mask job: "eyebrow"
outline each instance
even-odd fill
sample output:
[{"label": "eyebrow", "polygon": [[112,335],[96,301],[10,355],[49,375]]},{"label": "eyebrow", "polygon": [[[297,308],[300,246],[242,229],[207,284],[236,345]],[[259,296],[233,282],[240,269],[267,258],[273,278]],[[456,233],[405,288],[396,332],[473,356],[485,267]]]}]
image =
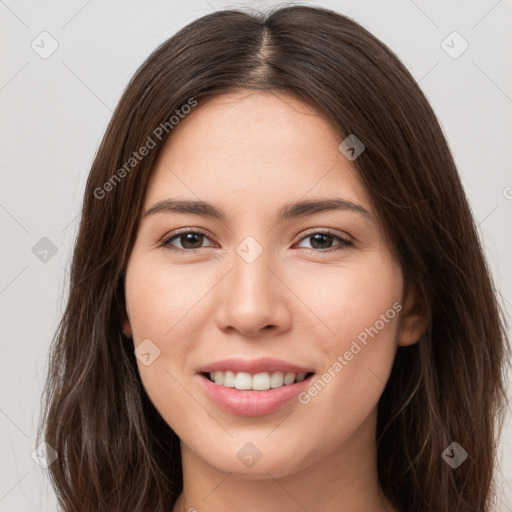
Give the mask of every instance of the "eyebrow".
[{"label": "eyebrow", "polygon": [[[280,210],[277,216],[278,221],[288,220],[293,218],[302,217],[322,212],[340,210],[346,210],[355,212],[361,214],[367,215],[370,213],[361,205],[342,198],[325,198],[327,199],[307,200],[290,203],[286,203]],[[156,203],[144,213],[144,218],[157,213],[165,212],[169,213],[171,212],[189,214],[214,218],[222,221],[226,221],[226,214],[221,210],[211,204],[203,201],[189,200],[164,199]]]}]

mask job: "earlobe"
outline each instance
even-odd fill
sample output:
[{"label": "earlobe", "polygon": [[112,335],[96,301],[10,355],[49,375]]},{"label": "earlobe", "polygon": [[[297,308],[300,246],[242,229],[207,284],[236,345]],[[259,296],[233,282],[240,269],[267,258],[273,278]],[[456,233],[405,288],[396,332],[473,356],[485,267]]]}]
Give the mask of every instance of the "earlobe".
[{"label": "earlobe", "polygon": [[402,315],[398,335],[398,345],[403,346],[408,346],[418,342],[421,337],[424,333],[428,324],[428,315],[426,306],[419,294],[415,286],[409,286],[407,291]]},{"label": "earlobe", "polygon": [[132,332],[130,323],[128,319],[126,319],[123,324],[123,328],[122,330],[125,337],[130,338],[132,337]]}]

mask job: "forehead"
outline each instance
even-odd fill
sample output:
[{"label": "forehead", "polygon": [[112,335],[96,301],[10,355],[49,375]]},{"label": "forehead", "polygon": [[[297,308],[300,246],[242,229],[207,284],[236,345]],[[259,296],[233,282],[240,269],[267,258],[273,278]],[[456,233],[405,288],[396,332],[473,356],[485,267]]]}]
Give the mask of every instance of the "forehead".
[{"label": "forehead", "polygon": [[366,209],[371,210],[370,201],[354,166],[338,149],[341,138],[325,118],[309,105],[288,94],[254,91],[245,91],[218,96],[199,104],[174,128],[161,151],[152,174],[146,195],[146,204],[168,196],[219,201],[248,208],[260,204],[259,208],[311,196],[340,195],[351,201],[364,204]]}]

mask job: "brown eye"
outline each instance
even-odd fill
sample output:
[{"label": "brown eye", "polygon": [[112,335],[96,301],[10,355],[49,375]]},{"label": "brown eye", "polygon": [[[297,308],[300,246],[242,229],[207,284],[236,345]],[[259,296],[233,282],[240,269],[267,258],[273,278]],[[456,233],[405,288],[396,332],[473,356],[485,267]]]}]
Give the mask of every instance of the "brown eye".
[{"label": "brown eye", "polygon": [[[316,231],[318,232],[311,233],[302,238],[301,242],[304,240],[311,239],[311,249],[315,252],[329,252],[346,249],[354,244],[352,242],[330,231]],[[340,241],[339,245],[332,248],[331,244],[336,239]]]},{"label": "brown eye", "polygon": [[[173,249],[187,251],[192,251],[204,247],[202,244],[205,239],[207,239],[206,235],[200,232],[194,231],[184,231],[177,234],[175,234],[167,238],[162,242],[161,246]],[[181,246],[182,247],[177,247],[172,243],[177,240],[178,240]]]}]

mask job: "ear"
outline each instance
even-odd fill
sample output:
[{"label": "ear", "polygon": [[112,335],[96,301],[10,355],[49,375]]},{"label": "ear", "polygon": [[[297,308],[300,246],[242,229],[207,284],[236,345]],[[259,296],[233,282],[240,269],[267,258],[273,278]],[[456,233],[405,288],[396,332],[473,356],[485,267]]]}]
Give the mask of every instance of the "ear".
[{"label": "ear", "polygon": [[426,305],[422,299],[416,287],[411,283],[409,283],[405,292],[405,298],[403,307],[403,311],[397,336],[398,340],[398,345],[403,346],[408,346],[417,342],[425,331],[428,325],[428,314]]},{"label": "ear", "polygon": [[132,338],[132,332],[131,325],[129,319],[129,317],[127,311],[126,311],[123,316],[123,322],[122,331],[125,337],[130,338]]}]

